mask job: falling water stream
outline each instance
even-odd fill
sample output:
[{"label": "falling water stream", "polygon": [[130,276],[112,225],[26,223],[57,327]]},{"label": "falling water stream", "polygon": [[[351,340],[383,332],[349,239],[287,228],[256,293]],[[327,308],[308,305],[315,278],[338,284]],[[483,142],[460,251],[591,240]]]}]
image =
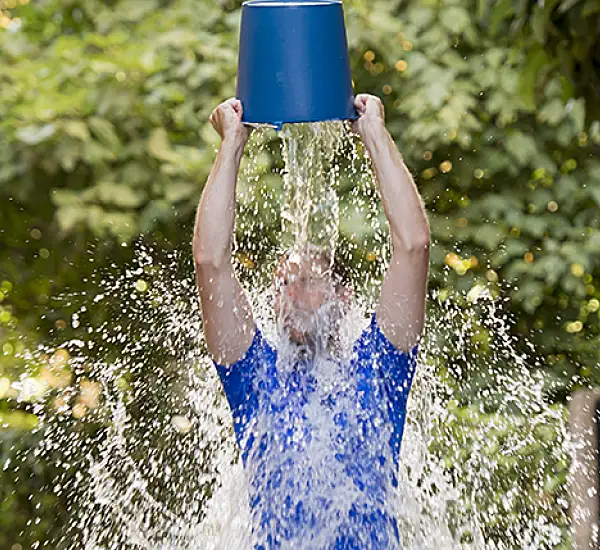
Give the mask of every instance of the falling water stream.
[{"label": "falling water stream", "polygon": [[[201,317],[189,251],[165,255],[140,245],[135,262],[122,274],[99,273],[98,294],[83,300],[73,321],[84,326],[94,308],[114,307],[111,322],[98,327],[89,326],[84,339],[60,342],[31,354],[30,359],[45,363],[54,377],[38,407],[43,437],[36,454],[51,459],[62,471],[49,488],[71,502],[72,522],[63,529],[61,540],[41,542],[39,547],[101,549],[242,550],[264,541],[253,531],[249,500],[256,497],[249,479],[269,468],[278,475],[279,485],[270,480],[270,507],[281,510],[290,499],[320,512],[313,519],[317,528],[290,534],[286,548],[321,549],[331,544],[356,496],[356,487],[336,459],[334,415],[343,410],[350,413],[348,437],[359,437],[352,433],[356,383],[345,366],[353,343],[367,325],[390,250],[370,165],[361,145],[344,122],[285,126],[278,146],[269,132],[256,132],[251,139],[248,158],[239,181],[239,210],[236,261],[265,339],[280,350],[277,368],[283,377],[295,375],[295,348],[282,338],[273,309],[272,271],[282,251],[310,243],[328,249],[331,257],[355,260],[350,274],[355,296],[338,330],[338,358],[317,354],[314,361],[315,396],[305,407],[312,438],[295,440],[289,448],[269,443],[261,459],[243,461],[233,430],[231,415],[218,378],[203,341]],[[398,520],[403,549],[411,550],[557,549],[565,534],[567,502],[549,489],[550,473],[566,469],[568,449],[563,408],[547,405],[542,378],[533,374],[537,361],[534,350],[527,356],[518,350],[501,299],[493,298],[485,288],[477,287],[467,296],[430,292],[428,318],[409,401],[397,486],[387,497]],[[277,424],[291,419],[264,413],[255,420],[254,433],[268,438]],[[383,451],[379,440],[360,441],[364,461],[376,460]],[[268,148],[281,146],[282,167],[265,169]],[[265,219],[278,225],[277,244],[270,243],[263,235]],[[262,380],[271,404],[287,397],[270,387],[266,368]],[[485,354],[485,377],[474,367],[475,353]],[[463,384],[481,384],[476,400],[463,391]],[[340,205],[338,188],[348,186],[350,201]],[[369,239],[370,254],[365,261],[359,254],[364,239]],[[532,463],[532,446],[544,453],[545,460]],[[324,405],[335,390],[339,411]],[[374,230],[365,237],[365,226]]]}]

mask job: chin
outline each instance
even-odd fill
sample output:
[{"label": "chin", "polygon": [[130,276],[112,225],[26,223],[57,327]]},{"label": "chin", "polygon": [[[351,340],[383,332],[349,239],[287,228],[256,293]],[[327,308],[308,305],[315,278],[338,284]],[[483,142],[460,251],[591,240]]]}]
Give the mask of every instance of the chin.
[{"label": "chin", "polygon": [[285,327],[284,332],[288,339],[292,342],[298,344],[305,344],[309,339],[309,334],[299,329],[292,327]]}]

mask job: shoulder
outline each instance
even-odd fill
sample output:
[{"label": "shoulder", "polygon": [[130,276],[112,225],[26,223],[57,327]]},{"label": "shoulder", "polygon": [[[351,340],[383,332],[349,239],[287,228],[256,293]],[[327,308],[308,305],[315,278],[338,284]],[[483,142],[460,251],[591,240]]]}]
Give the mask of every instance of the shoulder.
[{"label": "shoulder", "polygon": [[245,366],[249,366],[259,361],[271,358],[276,356],[276,350],[267,340],[258,326],[255,326],[253,338],[250,345],[240,359],[231,363],[219,363],[213,359],[213,363],[218,370],[225,373],[243,368]]},{"label": "shoulder", "polygon": [[222,384],[227,399],[234,413],[242,407],[253,394],[254,382],[263,365],[271,369],[276,363],[276,351],[267,341],[258,327],[256,327],[252,343],[241,359],[231,364],[220,364],[212,360]]},{"label": "shoulder", "polygon": [[376,313],[373,313],[368,324],[354,344],[353,349],[353,355],[358,359],[366,359],[368,358],[377,359],[381,362],[388,363],[401,363],[406,364],[416,362],[416,358],[418,353],[419,345],[417,344],[407,351],[401,350],[394,346],[384,333],[378,323]]}]

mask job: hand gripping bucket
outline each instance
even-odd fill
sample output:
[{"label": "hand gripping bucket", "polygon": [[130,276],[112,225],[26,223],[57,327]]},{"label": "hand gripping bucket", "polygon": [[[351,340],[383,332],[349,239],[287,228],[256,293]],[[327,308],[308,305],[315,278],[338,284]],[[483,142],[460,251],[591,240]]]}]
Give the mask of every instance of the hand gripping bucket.
[{"label": "hand gripping bucket", "polygon": [[238,66],[237,98],[241,100],[244,112],[243,122],[251,124],[268,124],[280,129],[283,123],[295,123],[358,118],[355,109],[342,2],[334,0],[251,0],[243,3]]}]

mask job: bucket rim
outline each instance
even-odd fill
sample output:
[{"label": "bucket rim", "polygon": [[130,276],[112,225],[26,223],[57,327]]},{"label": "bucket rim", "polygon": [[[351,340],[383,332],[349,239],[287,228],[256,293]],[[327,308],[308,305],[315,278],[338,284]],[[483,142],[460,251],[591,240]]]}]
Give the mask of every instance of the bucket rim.
[{"label": "bucket rim", "polygon": [[305,124],[325,122],[343,122],[348,121],[352,122],[359,118],[358,112],[350,116],[339,116],[329,117],[324,119],[311,117],[296,117],[282,121],[272,121],[268,122],[262,121],[242,121],[243,124],[254,127],[263,127],[272,128],[278,131],[280,131],[284,125],[291,124]]},{"label": "bucket rim", "polygon": [[247,0],[241,4],[242,6],[255,7],[309,7],[322,6],[341,5],[343,0]]}]

